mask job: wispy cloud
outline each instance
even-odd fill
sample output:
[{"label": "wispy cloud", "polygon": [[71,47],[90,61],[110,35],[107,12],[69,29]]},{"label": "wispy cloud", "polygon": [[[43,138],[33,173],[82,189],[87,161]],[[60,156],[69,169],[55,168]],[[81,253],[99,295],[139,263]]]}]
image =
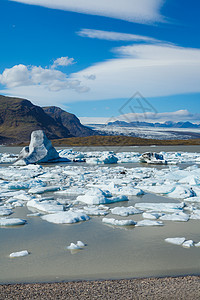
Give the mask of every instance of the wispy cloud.
[{"label": "wispy cloud", "polygon": [[[125,115],[121,115],[114,118],[113,117],[113,122],[116,121],[123,121],[128,122],[143,121],[151,123],[157,123],[155,122],[163,123],[167,121],[179,122],[184,121],[190,121],[195,123],[198,122],[199,124],[200,114],[193,114],[191,113],[187,110],[179,110],[177,111],[171,112],[155,113],[157,114],[150,112],[146,112],[146,117],[144,121],[144,114],[142,113],[130,113]],[[106,124],[112,120],[110,118],[102,117],[94,118],[96,117],[81,117],[81,122],[84,124]]]},{"label": "wispy cloud", "polygon": [[150,42],[161,42],[158,40],[150,37],[132,34],[122,33],[118,32],[106,31],[91,29],[82,29],[76,33],[82,37],[86,37],[96,39],[106,40],[113,41],[131,41]]},{"label": "wispy cloud", "polygon": [[9,0],[11,1],[18,2],[31,5],[36,5],[50,8],[63,10],[86,14],[95,15],[113,18],[119,19],[131,22],[143,23],[145,24],[157,22],[164,22],[164,17],[160,14],[160,10],[163,5],[165,1],[161,0],[98,0],[58,0],[54,1],[50,0]]},{"label": "wispy cloud", "polygon": [[117,58],[108,60],[94,65],[78,73],[74,74],[74,78],[78,79],[84,82],[84,76],[88,74],[94,74],[97,80],[88,82],[88,86],[90,87],[90,91],[87,95],[87,99],[95,100],[121,98],[130,98],[137,90],[145,97],[156,97],[200,92],[199,77],[200,79],[200,49],[184,48],[166,44],[162,44],[152,45],[144,44],[142,45],[135,45],[117,48],[115,51],[118,56]]}]

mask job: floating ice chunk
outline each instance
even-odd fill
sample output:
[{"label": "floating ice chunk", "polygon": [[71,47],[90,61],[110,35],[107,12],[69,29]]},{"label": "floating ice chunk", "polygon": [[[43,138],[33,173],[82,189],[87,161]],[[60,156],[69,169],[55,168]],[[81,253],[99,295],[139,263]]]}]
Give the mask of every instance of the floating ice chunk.
[{"label": "floating ice chunk", "polygon": [[98,206],[88,206],[83,208],[86,214],[92,216],[104,216],[108,214],[109,213],[108,210],[103,209]]},{"label": "floating ice chunk", "polygon": [[21,181],[13,182],[10,183],[6,186],[10,189],[29,189],[35,187],[42,187],[46,186],[46,183],[41,180],[32,179],[30,180],[29,180],[25,182],[19,182]]},{"label": "floating ice chunk", "polygon": [[186,241],[181,245],[186,248],[190,248],[190,247],[194,246],[194,244],[193,240],[188,240]]},{"label": "floating ice chunk", "polygon": [[118,161],[118,159],[114,154],[110,153],[109,154],[105,154],[99,159],[105,164],[116,164]]},{"label": "floating ice chunk", "polygon": [[59,155],[55,148],[52,146],[51,141],[48,140],[45,134],[42,130],[36,130],[38,131],[33,131],[31,135],[31,140],[29,146],[23,148],[19,155],[18,159],[15,163],[15,165],[25,165],[37,163],[41,163],[57,161],[59,160]]},{"label": "floating ice chunk", "polygon": [[95,205],[112,203],[117,202],[124,201],[128,201],[128,199],[127,197],[123,195],[118,197],[110,197],[113,196],[109,193],[100,189],[91,189],[84,195],[83,196],[81,195],[77,197],[77,200],[91,205]]},{"label": "floating ice chunk", "polygon": [[33,213],[31,214],[27,214],[27,217],[38,217],[42,215],[39,213]]},{"label": "floating ice chunk", "polygon": [[198,209],[199,210],[194,210],[192,214],[190,215],[190,219],[196,220],[200,220],[200,210]]},{"label": "floating ice chunk", "polygon": [[136,225],[134,225],[138,227],[151,226],[163,226],[163,223],[160,221],[146,220],[141,220],[143,221],[138,221]]},{"label": "floating ice chunk", "polygon": [[183,199],[190,197],[195,197],[196,195],[195,191],[191,188],[186,187],[182,186],[176,186],[174,190],[175,191],[173,191],[167,195],[172,198]]},{"label": "floating ice chunk", "polygon": [[190,175],[190,176],[185,177],[179,180],[179,183],[193,185],[191,186],[195,185],[199,185],[200,184],[200,180],[199,177],[198,177],[194,175]]},{"label": "floating ice chunk", "polygon": [[191,202],[200,202],[200,196],[196,197],[193,197],[185,198],[184,201]]},{"label": "floating ice chunk", "polygon": [[67,249],[72,250],[79,250],[82,248],[76,244],[72,243],[71,242],[70,246],[67,247]]},{"label": "floating ice chunk", "polygon": [[199,242],[195,244],[195,247],[200,247],[200,242]]},{"label": "floating ice chunk", "polygon": [[14,212],[12,210],[5,207],[0,206],[0,216],[8,216],[12,214]]},{"label": "floating ice chunk", "polygon": [[70,211],[61,212],[53,214],[42,216],[41,218],[46,221],[57,224],[70,224],[79,222],[84,221],[86,221],[90,219],[89,216],[84,213],[80,210],[72,211],[74,210],[68,210]]},{"label": "floating ice chunk", "polygon": [[155,220],[161,217],[163,214],[159,213],[152,213],[144,212],[142,216],[143,216],[144,219],[148,219]]},{"label": "floating ice chunk", "polygon": [[29,189],[29,191],[28,192],[32,194],[42,194],[48,192],[52,192],[60,190],[60,186],[48,186],[46,187],[36,187]]},{"label": "floating ice chunk", "polygon": [[82,241],[77,241],[77,247],[78,245],[81,249],[82,248],[86,246]]},{"label": "floating ice chunk", "polygon": [[132,220],[117,220],[113,218],[103,218],[102,221],[104,223],[117,226],[126,226],[135,225],[138,223]]},{"label": "floating ice chunk", "polygon": [[183,203],[137,203],[136,202],[135,207],[142,210],[149,210],[157,212],[174,212],[178,210],[182,210],[184,208],[185,204]]},{"label": "floating ice chunk", "polygon": [[9,255],[11,258],[21,257],[26,256],[30,253],[26,250],[22,250],[24,251],[14,252]]},{"label": "floating ice chunk", "polygon": [[178,237],[174,238],[166,238],[165,241],[172,244],[178,245],[182,245],[185,241],[185,237]]},{"label": "floating ice chunk", "polygon": [[111,208],[111,213],[115,215],[125,216],[137,214],[140,214],[144,211],[139,210],[132,206],[128,207],[116,207],[112,209]]},{"label": "floating ice chunk", "polygon": [[140,162],[144,163],[153,164],[167,164],[167,162],[164,158],[162,154],[160,154],[153,152],[145,152],[147,153],[143,153],[140,157]]},{"label": "floating ice chunk", "polygon": [[164,185],[148,186],[143,186],[143,188],[146,192],[162,194],[167,194],[172,192],[175,188],[175,185],[174,187],[171,183],[171,185]]},{"label": "floating ice chunk", "polygon": [[29,208],[33,208],[38,210],[41,211],[45,212],[50,213],[60,212],[64,210],[64,209],[63,205],[60,205],[57,201],[53,200],[48,200],[40,201],[36,199],[34,199],[27,202],[27,207]]},{"label": "floating ice chunk", "polygon": [[71,196],[76,195],[74,196],[78,195],[83,194],[87,192],[87,189],[79,187],[71,187],[73,188],[68,188],[64,190],[56,191],[55,194],[58,195],[67,195]]},{"label": "floating ice chunk", "polygon": [[23,225],[27,222],[25,220],[17,218],[0,218],[0,226],[14,226]]},{"label": "floating ice chunk", "polygon": [[160,217],[160,220],[165,221],[167,220],[172,221],[176,221],[187,222],[189,219],[189,215],[186,214],[182,212],[179,213],[167,214],[166,214]]}]

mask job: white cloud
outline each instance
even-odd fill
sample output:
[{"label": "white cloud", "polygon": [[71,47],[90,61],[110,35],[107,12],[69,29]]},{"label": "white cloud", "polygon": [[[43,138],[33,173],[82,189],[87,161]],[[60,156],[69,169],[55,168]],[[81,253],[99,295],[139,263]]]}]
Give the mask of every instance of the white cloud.
[{"label": "white cloud", "polygon": [[146,112],[146,113],[145,119],[143,113],[130,113],[125,115],[121,115],[116,117],[112,119],[104,117],[81,117],[80,119],[83,124],[106,124],[109,122],[121,121],[130,122],[134,122],[138,121],[142,122],[157,123],[155,122],[163,123],[167,121],[171,121],[175,122],[186,121],[197,122],[199,123],[200,114],[193,114],[191,113],[187,110],[177,110],[179,111],[169,112],[158,113]]},{"label": "white cloud", "polygon": [[113,41],[137,41],[152,42],[156,42],[160,41],[153,38],[139,35],[138,35],[123,33],[118,32],[106,31],[90,29],[82,29],[76,33],[78,34],[78,35],[83,37],[87,37],[89,38],[106,40]]},{"label": "white cloud", "polygon": [[[95,100],[121,98],[125,98],[129,99],[137,90],[145,97],[156,97],[173,95],[177,94],[194,93],[200,92],[200,86],[199,82],[200,74],[200,49],[184,48],[165,44],[151,45],[144,44],[146,45],[136,45],[117,48],[116,51],[119,57],[96,64],[72,76],[77,79],[81,80],[83,84],[86,83],[85,75],[90,74],[95,74],[97,80],[91,81],[87,81],[87,85],[90,89],[90,91],[87,95],[87,100]],[[84,100],[81,95],[80,100]]]},{"label": "white cloud", "polygon": [[37,5],[54,9],[58,9],[63,10],[87,14],[108,17],[125,20],[130,22],[145,23],[161,22],[165,19],[160,15],[160,10],[165,1],[161,0],[100,0],[58,0],[54,1],[50,0],[9,0],[16,2],[33,5]]},{"label": "white cloud", "polygon": [[64,57],[60,57],[62,58],[56,58],[58,59],[54,60],[54,62],[52,66],[52,68],[57,68],[59,66],[66,66],[71,65],[75,63],[74,60],[74,58]]},{"label": "white cloud", "polygon": [[64,73],[60,71],[50,68],[43,68],[40,66],[30,66],[28,67],[24,65],[20,64],[16,65],[9,69],[5,69],[1,75],[0,73],[0,84],[4,85],[9,89],[22,86],[22,87],[27,86],[40,86],[40,85],[44,87],[50,91],[59,91],[65,89],[72,89],[79,93],[84,93],[89,91],[89,88],[81,85],[81,81],[77,79],[70,78]]},{"label": "white cloud", "polygon": [[144,117],[144,113],[131,113],[119,116],[118,118],[117,116],[117,120],[122,121],[128,122],[141,121],[151,122],[153,123],[160,122],[162,123],[168,121],[172,121],[176,122],[181,121],[194,121],[199,120],[200,114],[193,114],[191,113],[187,110],[177,110],[179,111],[172,112],[154,113],[150,112],[146,112]]}]

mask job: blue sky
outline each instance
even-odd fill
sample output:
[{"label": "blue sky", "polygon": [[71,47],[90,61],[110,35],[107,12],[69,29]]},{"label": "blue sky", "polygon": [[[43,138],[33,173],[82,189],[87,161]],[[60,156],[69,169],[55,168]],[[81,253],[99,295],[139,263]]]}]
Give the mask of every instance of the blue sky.
[{"label": "blue sky", "polygon": [[[199,36],[200,22],[199,14],[200,8],[200,2],[196,0],[189,1],[183,0],[61,0],[54,1],[47,0],[0,0],[0,7],[1,14],[0,23],[1,46],[0,55],[0,94],[26,98],[40,106],[57,105],[75,114],[85,122],[89,121],[89,117],[94,117],[97,121],[115,118],[120,115],[120,108],[138,91],[145,99],[150,112],[154,107],[154,115],[148,115],[148,121],[187,120],[198,122],[200,110],[200,40]],[[126,114],[131,113],[132,121],[137,116],[132,113],[138,114],[142,113],[141,108],[137,109],[133,102],[131,110],[127,105]]]}]

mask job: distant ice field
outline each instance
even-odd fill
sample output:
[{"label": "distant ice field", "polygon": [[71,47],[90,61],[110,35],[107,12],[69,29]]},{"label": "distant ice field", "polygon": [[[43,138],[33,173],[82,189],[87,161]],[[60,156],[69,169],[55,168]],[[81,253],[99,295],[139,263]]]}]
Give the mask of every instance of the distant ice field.
[{"label": "distant ice field", "polygon": [[[0,235],[1,242],[0,253],[0,265],[3,272],[0,272],[0,283],[29,282],[41,282],[86,279],[128,278],[152,276],[165,276],[195,274],[200,274],[199,250],[200,200],[200,146],[155,147],[126,147],[122,149],[110,148],[88,148],[58,149],[60,155],[71,160],[84,159],[85,162],[20,166],[12,166],[21,148],[1,147],[0,160]],[[162,152],[169,165],[155,165],[141,164],[138,159],[144,151],[151,151]]]}]

